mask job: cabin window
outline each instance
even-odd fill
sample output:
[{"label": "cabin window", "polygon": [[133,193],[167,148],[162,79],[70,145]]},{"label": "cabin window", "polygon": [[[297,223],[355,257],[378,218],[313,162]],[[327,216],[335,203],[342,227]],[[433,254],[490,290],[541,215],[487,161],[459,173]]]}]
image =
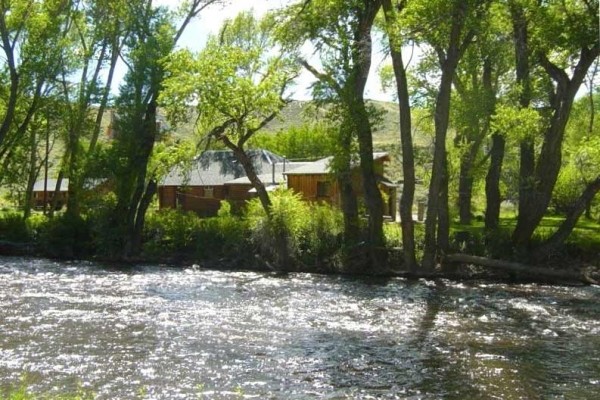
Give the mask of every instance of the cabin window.
[{"label": "cabin window", "polygon": [[211,186],[208,186],[204,187],[204,197],[207,198],[213,198],[214,196],[214,188]]},{"label": "cabin window", "polygon": [[318,198],[329,197],[330,195],[330,182],[326,181],[319,181],[321,182],[317,182],[317,196]]}]

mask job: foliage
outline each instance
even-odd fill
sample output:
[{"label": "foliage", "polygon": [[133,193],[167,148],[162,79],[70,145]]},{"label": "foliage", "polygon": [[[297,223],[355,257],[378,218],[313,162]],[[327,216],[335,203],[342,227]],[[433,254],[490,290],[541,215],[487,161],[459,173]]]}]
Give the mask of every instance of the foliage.
[{"label": "foliage", "polygon": [[196,214],[173,209],[166,209],[153,213],[149,214],[146,222],[144,235],[145,239],[144,249],[145,253],[152,256],[161,255],[190,254],[194,252],[195,248],[195,236],[201,225],[201,220]]},{"label": "foliage", "polygon": [[245,221],[237,217],[231,215],[231,204],[223,202],[217,217],[209,218],[200,218],[195,213],[169,209],[158,211],[149,215],[144,233],[144,254],[149,257],[169,258],[192,257],[206,260],[215,259],[236,254],[243,258],[249,255],[247,238],[248,233]]},{"label": "foliage", "polygon": [[0,215],[0,240],[4,240],[12,242],[23,243],[33,242],[38,239],[39,231],[47,221],[44,216],[37,214],[25,220],[22,213],[10,212]]},{"label": "foliage", "polygon": [[288,239],[289,253],[295,260],[311,269],[315,268],[320,269],[333,260],[341,249],[342,217],[338,210],[327,204],[311,204],[304,201],[300,195],[288,190],[278,190],[272,194],[271,217],[269,219],[257,200],[253,200],[248,203],[246,218],[249,224],[251,242],[264,258],[271,259],[277,256],[273,253],[276,237],[285,235]]},{"label": "foliage", "polygon": [[305,124],[282,131],[275,134],[263,133],[259,133],[252,138],[249,143],[251,147],[267,149],[277,154],[283,155],[290,159],[306,159],[310,160],[322,158],[329,156],[333,154],[335,143],[334,144],[335,132],[333,127],[325,123],[321,122],[312,124]]},{"label": "foliage", "polygon": [[92,230],[90,220],[86,218],[69,214],[64,214],[48,220],[43,226],[40,231],[38,245],[41,252],[46,256],[60,258],[77,259],[89,257],[94,254],[94,246],[92,238]]},{"label": "foliage", "polygon": [[284,53],[278,50],[272,38],[273,21],[268,17],[259,21],[250,13],[242,13],[234,19],[226,21],[218,35],[210,36],[205,47],[197,56],[185,49],[175,53],[165,61],[170,76],[165,80],[165,88],[161,100],[173,122],[180,122],[182,118],[186,118],[190,101],[196,103],[198,112],[198,128],[203,136],[218,127],[224,127],[223,132],[212,139],[226,138],[240,147],[278,113],[284,105],[284,94],[286,89],[297,74],[298,69],[293,52]]}]

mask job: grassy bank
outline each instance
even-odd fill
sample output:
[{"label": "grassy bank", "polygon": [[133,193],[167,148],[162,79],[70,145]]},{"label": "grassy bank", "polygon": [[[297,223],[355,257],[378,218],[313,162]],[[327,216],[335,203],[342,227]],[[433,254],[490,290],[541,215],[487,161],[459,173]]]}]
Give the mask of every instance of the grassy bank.
[{"label": "grassy bank", "polygon": [[[282,191],[273,197],[272,218],[268,218],[257,200],[251,201],[242,215],[235,215],[227,202],[223,202],[217,217],[199,218],[196,214],[175,210],[155,210],[147,216],[143,240],[143,251],[138,261],[181,264],[198,263],[225,268],[240,268],[263,269],[272,268],[272,262],[277,256],[274,252],[276,238],[285,235],[291,262],[287,269],[293,271],[336,273],[345,272],[345,256],[354,249],[343,248],[343,219],[339,210],[326,204],[309,204],[292,192]],[[6,212],[0,215],[0,253],[31,254],[55,258],[118,260],[119,239],[106,223],[111,204],[98,206],[93,212],[77,220],[69,220],[60,214],[51,219],[37,213],[25,221],[18,212]],[[482,220],[475,218],[471,225],[452,224],[450,252],[461,252],[479,256],[530,263],[529,249],[515,249],[509,239],[516,222],[514,214],[506,213],[501,218],[500,228],[494,233],[486,233]],[[553,266],[580,264],[600,265],[600,223],[582,218],[568,241],[551,256],[548,262]],[[401,232],[398,223],[387,223],[384,229],[389,266],[382,266],[382,271],[401,268]],[[536,242],[541,242],[552,234],[562,222],[561,216],[547,216],[536,232]],[[417,252],[421,255],[423,244],[423,224],[416,224]]]}]

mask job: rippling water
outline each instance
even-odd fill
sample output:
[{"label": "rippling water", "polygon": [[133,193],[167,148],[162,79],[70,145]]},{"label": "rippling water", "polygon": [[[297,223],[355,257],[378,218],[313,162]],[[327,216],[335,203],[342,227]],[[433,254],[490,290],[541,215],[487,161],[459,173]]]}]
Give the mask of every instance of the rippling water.
[{"label": "rippling water", "polygon": [[508,399],[557,398],[580,399],[600,398],[600,287],[575,288],[552,286],[485,284],[464,284],[447,281],[355,280],[341,277],[295,274],[283,277],[259,273],[140,267],[125,271],[84,263],[58,263],[36,259],[0,258],[0,387],[17,384],[25,373],[31,390],[44,393],[73,392],[80,386],[94,392],[99,399],[153,398],[261,399],[488,398]]}]

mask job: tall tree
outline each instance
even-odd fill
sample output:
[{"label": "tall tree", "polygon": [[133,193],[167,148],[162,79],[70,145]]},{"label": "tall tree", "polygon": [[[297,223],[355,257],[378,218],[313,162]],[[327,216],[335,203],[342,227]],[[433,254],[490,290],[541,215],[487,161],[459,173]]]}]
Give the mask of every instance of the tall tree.
[{"label": "tall tree", "polygon": [[[502,159],[501,145],[497,136],[492,138],[492,147],[487,155],[483,155],[483,145],[490,134],[491,121],[499,93],[506,91],[507,82],[502,86],[511,67],[510,42],[506,29],[508,19],[503,8],[494,3],[481,23],[477,35],[477,39],[467,50],[457,69],[454,83],[457,99],[452,115],[453,125],[456,131],[454,143],[460,157],[457,201],[460,224],[470,224],[472,215],[472,199],[476,175],[487,159],[491,159],[492,171],[498,170],[497,174],[498,178]],[[495,207],[497,197],[491,196],[487,198],[491,207]],[[488,179],[488,195],[492,187],[499,188]]]},{"label": "tall tree", "polygon": [[[72,55],[69,60],[65,60],[62,67],[61,92],[66,109],[65,118],[67,125],[67,142],[65,148],[65,163],[59,174],[59,181],[64,176],[69,177],[67,212],[71,217],[80,217],[80,194],[84,185],[86,161],[94,150],[99,134],[104,113],[108,103],[109,94],[120,50],[126,35],[124,29],[126,22],[125,7],[117,1],[97,1],[89,3],[82,1],[74,4],[71,35],[75,44]],[[85,137],[90,143],[87,151],[85,150],[82,141]],[[72,82],[73,77],[78,75],[78,82]],[[107,77],[103,83],[101,77],[104,73]]]},{"label": "tall tree", "polygon": [[[206,46],[196,58],[188,51],[182,51],[173,55],[168,62],[169,77],[166,81],[162,99],[166,106],[177,115],[177,110],[184,110],[180,115],[187,116],[186,110],[190,102],[196,100],[198,115],[197,125],[202,137],[219,141],[235,155],[253,186],[268,217],[272,214],[271,199],[254,166],[253,159],[245,152],[248,141],[271,121],[277,117],[282,109],[289,101],[289,89],[300,68],[293,52],[282,51],[275,45],[273,37],[274,19],[267,17],[260,21],[255,19],[251,13],[242,13],[234,19],[226,21],[218,34],[209,38]],[[287,237],[277,237],[277,266],[282,269],[289,268]]]},{"label": "tall tree", "polygon": [[196,98],[198,115],[197,127],[202,139],[218,140],[234,153],[253,185],[266,212],[270,213],[270,200],[264,185],[260,180],[251,160],[246,153],[247,143],[252,137],[277,116],[283,107],[288,103],[289,89],[299,70],[293,53],[286,54],[275,50],[272,34],[273,21],[270,17],[258,22],[251,13],[242,13],[232,20],[226,20],[218,35],[210,37],[205,48],[196,58],[188,51],[181,51],[173,55],[168,62],[169,77],[165,82],[165,90],[161,99],[170,112],[172,119],[187,117],[187,105]]},{"label": "tall tree", "polygon": [[416,180],[415,175],[414,150],[412,136],[411,108],[406,67],[402,55],[402,49],[401,22],[398,15],[406,5],[404,1],[383,0],[382,4],[385,15],[385,30],[388,37],[393,69],[396,83],[400,120],[400,137],[402,153],[403,186],[399,210],[401,220],[404,263],[409,270],[415,270],[417,266],[414,231],[414,223],[412,215]]},{"label": "tall tree", "polygon": [[361,176],[365,195],[364,199],[368,213],[368,234],[369,264],[373,266],[377,265],[379,256],[377,250],[383,243],[383,203],[374,168],[373,155],[372,130],[369,111],[364,98],[365,88],[371,66],[372,41],[371,32],[375,18],[381,7],[381,1],[375,0],[331,1],[318,0],[314,1],[303,1],[293,5],[286,10],[283,29],[287,31],[282,36],[288,41],[300,45],[305,41],[310,41],[319,51],[322,71],[307,60],[301,60],[302,65],[315,76],[318,82],[315,87],[322,99],[336,105],[340,119],[340,134],[341,152],[337,155],[337,161],[342,198],[342,206],[345,217],[346,238],[353,242],[358,238],[357,230],[358,226],[355,195],[351,186],[350,167],[352,155],[351,150],[352,137],[357,138]]},{"label": "tall tree", "polygon": [[131,18],[128,24],[130,34],[127,39],[122,57],[128,69],[117,103],[117,134],[113,148],[114,162],[113,167],[116,178],[116,188],[117,202],[113,216],[116,233],[116,246],[122,257],[129,258],[137,256],[141,250],[141,241],[146,212],[157,189],[157,176],[147,170],[153,152],[155,141],[160,138],[157,119],[158,98],[162,90],[165,71],[163,60],[171,53],[190,21],[208,6],[219,0],[193,0],[182,4],[182,22],[176,28],[170,13],[163,7],[154,7],[151,0],[140,0],[127,3],[127,13]]},{"label": "tall tree", "polygon": [[409,2],[405,12],[413,29],[413,38],[424,46],[428,46],[436,54],[440,72],[438,89],[436,97],[434,117],[435,131],[434,154],[425,225],[425,246],[422,264],[425,269],[434,268],[436,255],[447,250],[449,243],[448,175],[448,167],[446,141],[449,122],[452,86],[458,63],[478,31],[480,22],[487,11],[488,2],[484,0],[457,1]]},{"label": "tall tree", "polygon": [[[26,138],[29,125],[40,106],[42,94],[48,92],[49,84],[59,73],[64,51],[69,44],[65,38],[71,19],[69,2],[18,0],[18,1],[0,1],[0,47],[4,55],[4,61],[0,63],[1,73],[0,105],[2,104],[0,115],[0,159],[4,165],[10,163],[14,147]],[[0,181],[5,175],[0,170]]]},{"label": "tall tree", "polygon": [[544,130],[539,157],[535,157],[533,143],[524,142],[522,146],[518,221],[512,237],[515,244],[519,246],[528,245],[535,230],[548,208],[561,165],[564,133],[575,97],[591,65],[600,54],[600,39],[598,35],[598,1],[552,1],[536,4],[514,0],[511,4],[515,34],[515,47],[517,55],[517,76],[522,75],[522,84],[523,96],[521,100],[521,107],[528,107],[531,99],[528,93],[528,75],[531,69],[528,63],[532,63],[541,69],[552,84],[547,87],[549,116]]}]

